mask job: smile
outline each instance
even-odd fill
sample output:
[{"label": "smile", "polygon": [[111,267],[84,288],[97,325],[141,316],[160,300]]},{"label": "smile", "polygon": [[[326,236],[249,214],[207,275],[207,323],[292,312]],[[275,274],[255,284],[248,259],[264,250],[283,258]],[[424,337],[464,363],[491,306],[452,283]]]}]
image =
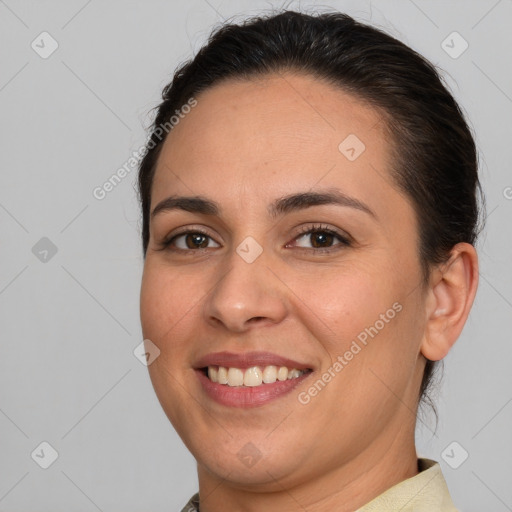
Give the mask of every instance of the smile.
[{"label": "smile", "polygon": [[286,396],[295,388],[314,373],[314,368],[309,364],[287,358],[273,353],[257,351],[239,353],[223,351],[223,352],[211,353],[197,360],[194,365],[195,372],[199,380],[200,387],[207,397],[215,402],[224,406],[239,408],[248,408],[262,406]]},{"label": "smile", "polygon": [[258,366],[250,367],[244,370],[236,367],[210,366],[204,369],[205,373],[212,382],[233,387],[255,387],[268,384],[272,384],[278,381],[284,381],[298,378],[310,370],[300,370],[296,368],[289,369],[285,366],[268,365],[264,367]]}]

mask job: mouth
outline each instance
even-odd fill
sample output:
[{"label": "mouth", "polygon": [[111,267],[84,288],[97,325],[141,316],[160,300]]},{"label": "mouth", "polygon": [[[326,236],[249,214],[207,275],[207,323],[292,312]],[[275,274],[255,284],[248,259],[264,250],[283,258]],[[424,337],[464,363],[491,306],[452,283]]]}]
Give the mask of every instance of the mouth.
[{"label": "mouth", "polygon": [[288,394],[314,371],[312,367],[287,358],[266,352],[249,352],[241,354],[226,352],[221,352],[206,356],[198,361],[194,368],[198,377],[203,390],[207,396],[216,402],[226,406],[247,408],[266,404]]},{"label": "mouth", "polygon": [[306,369],[300,370],[296,368],[290,368],[283,366],[268,365],[266,366],[254,366],[244,369],[235,367],[213,366],[204,367],[200,369],[203,373],[211,382],[232,387],[256,387],[274,383],[278,381],[282,382],[289,380],[296,379],[303,375],[312,371],[311,369]]}]

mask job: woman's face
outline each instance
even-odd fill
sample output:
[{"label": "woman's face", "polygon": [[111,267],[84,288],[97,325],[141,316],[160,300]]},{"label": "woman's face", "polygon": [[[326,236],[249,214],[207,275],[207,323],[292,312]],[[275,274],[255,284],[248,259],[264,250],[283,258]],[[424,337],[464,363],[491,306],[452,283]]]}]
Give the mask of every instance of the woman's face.
[{"label": "woman's face", "polygon": [[[196,460],[201,473],[261,489],[304,482],[341,466],[350,467],[355,478],[369,460],[377,461],[413,441],[417,398],[424,365],[420,352],[425,330],[425,298],[418,255],[418,227],[412,205],[390,180],[391,143],[378,112],[340,89],[312,77],[288,73],[249,81],[227,81],[197,96],[197,105],[175,126],[167,138],[158,161],[152,191],[150,233],[141,291],[141,317],[143,333],[161,352],[149,367],[152,383],[165,412]],[[225,383],[212,382],[205,374],[209,365],[212,378]],[[169,201],[187,197],[208,201]]]}]

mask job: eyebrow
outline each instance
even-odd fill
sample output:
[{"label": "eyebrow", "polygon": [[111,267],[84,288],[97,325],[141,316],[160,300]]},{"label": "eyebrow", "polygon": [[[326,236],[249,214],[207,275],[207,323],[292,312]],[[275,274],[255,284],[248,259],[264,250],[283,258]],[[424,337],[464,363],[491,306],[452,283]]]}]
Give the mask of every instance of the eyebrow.
[{"label": "eyebrow", "polygon": [[[377,216],[366,204],[359,200],[343,193],[337,189],[330,189],[323,191],[310,191],[297,193],[278,198],[268,206],[267,210],[270,217],[274,219],[291,212],[305,209],[314,206],[330,204],[353,208],[365,212],[377,220]],[[219,216],[222,210],[218,203],[202,196],[170,196],[157,204],[151,214],[151,219],[160,213],[175,210],[183,210],[189,212],[212,216]]]}]

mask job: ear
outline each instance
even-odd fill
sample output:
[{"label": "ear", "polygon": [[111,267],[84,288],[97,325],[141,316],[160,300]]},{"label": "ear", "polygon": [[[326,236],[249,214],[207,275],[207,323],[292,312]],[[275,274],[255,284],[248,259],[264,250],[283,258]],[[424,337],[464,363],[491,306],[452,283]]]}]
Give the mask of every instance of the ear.
[{"label": "ear", "polygon": [[478,284],[478,257],[475,249],[470,243],[459,243],[452,248],[448,261],[432,271],[426,304],[426,326],[425,333],[421,346],[421,352],[427,359],[436,361],[445,357],[461,333],[473,303]]}]

